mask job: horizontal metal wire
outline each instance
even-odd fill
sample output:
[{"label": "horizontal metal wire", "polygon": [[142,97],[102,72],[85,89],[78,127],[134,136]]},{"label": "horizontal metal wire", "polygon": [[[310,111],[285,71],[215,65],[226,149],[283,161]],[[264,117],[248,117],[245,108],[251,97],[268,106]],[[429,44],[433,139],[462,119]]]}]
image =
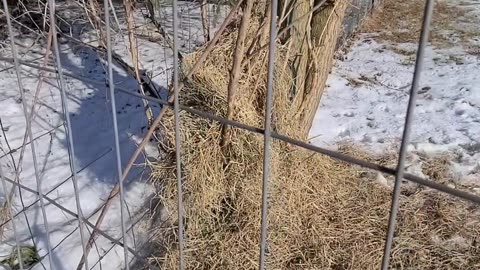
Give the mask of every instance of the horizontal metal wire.
[{"label": "horizontal metal wire", "polygon": [[[291,144],[309,150],[326,155],[339,160],[357,165],[391,175],[395,175],[397,170],[359,159],[355,158],[345,154],[323,148],[307,143],[290,138],[272,131],[271,137]],[[480,204],[480,196],[456,189],[410,174],[406,173],[403,178],[412,182],[444,192],[454,196]],[[221,123],[263,135],[264,133],[263,129],[247,125],[206,112],[201,111],[184,105],[180,104],[180,109],[195,114],[204,118],[217,121]],[[130,90],[115,86],[115,90],[132,96],[149,100],[173,108],[173,104],[161,99],[156,98],[139,94]],[[94,84],[105,84],[105,82],[93,80],[73,74],[64,72],[63,75],[82,81]],[[34,68],[55,73],[56,73],[56,70],[50,68],[46,68],[36,65],[28,63],[24,61],[20,61],[20,64]],[[0,57],[0,61],[4,61],[13,62],[13,58]]]},{"label": "horizontal metal wire", "polygon": [[[109,87],[112,101],[116,150],[118,177],[122,178],[120,151],[115,111],[115,91],[158,103],[173,109],[175,116],[175,130],[178,197],[179,243],[179,268],[183,270],[183,237],[181,183],[181,168],[179,109],[216,122],[258,134],[263,135],[265,140],[264,151],[262,202],[261,245],[260,256],[260,269],[263,269],[265,260],[267,224],[267,188],[269,168],[268,164],[270,139],[273,138],[310,151],[328,156],[338,160],[391,175],[396,175],[388,232],[382,265],[382,269],[388,269],[390,249],[393,242],[395,223],[395,217],[399,208],[400,186],[403,179],[476,203],[480,204],[480,196],[404,172],[404,163],[407,152],[408,136],[411,120],[410,108],[414,106],[415,89],[418,82],[415,78],[420,71],[420,64],[416,66],[411,98],[407,114],[405,128],[400,153],[399,163],[396,169],[390,168],[350,156],[336,151],[330,150],[288,137],[270,130],[270,117],[269,108],[271,107],[273,71],[273,51],[275,47],[276,21],[276,0],[272,0],[270,40],[269,82],[264,129],[248,125],[190,107],[179,104],[178,99],[179,91],[178,72],[178,49],[177,0],[173,1],[174,58],[174,81],[175,99],[173,103],[153,97],[146,96],[114,85],[112,74],[112,66],[109,19],[109,13],[105,14],[108,43],[107,47],[109,75],[108,84],[104,81],[95,81],[62,70],[59,60],[59,53],[58,44],[55,50],[59,72],[53,68],[42,67],[17,59],[0,57],[0,61],[15,63],[16,66],[6,68],[0,71],[4,71],[18,66],[19,63],[26,66],[59,74],[61,83],[62,99],[66,98],[65,85],[62,75],[77,79],[81,81]],[[129,266],[127,252],[129,252],[142,262],[147,260],[126,244],[127,234],[143,217],[147,212],[127,229],[123,206],[124,195],[122,183],[120,179],[120,201],[122,236],[116,239],[102,231],[83,217],[80,208],[77,188],[75,185],[75,192],[78,209],[78,213],[73,212],[52,200],[47,195],[71,178],[75,181],[76,170],[72,164],[72,175],[45,194],[41,192],[39,184],[38,190],[34,190],[5,177],[6,181],[38,196],[37,200],[21,210],[0,226],[4,225],[39,201],[43,204],[43,198],[69,215],[78,219],[79,226],[58,243],[53,249],[48,245],[49,250],[41,259],[49,255],[64,241],[85,223],[97,233],[114,243],[110,249],[103,254],[92,268],[96,265],[117,245],[124,248],[125,267],[128,270]],[[323,0],[303,17],[309,16],[327,1]],[[294,23],[290,23],[280,34],[281,35],[293,27]],[[53,5],[55,0],[49,0],[51,11],[53,13]],[[419,44],[424,48],[429,37]],[[104,0],[104,9],[108,10],[108,1]],[[428,31],[422,30],[422,36],[428,36]],[[88,252],[83,245],[84,256],[88,256]],[[66,109],[67,124],[69,125],[68,110]],[[72,143],[69,150],[74,157]],[[68,134],[70,142],[73,140],[72,134]],[[417,57],[417,63],[421,63],[421,57]],[[427,0],[427,3],[433,4],[433,0]],[[55,25],[53,14],[51,24]],[[15,152],[13,150],[1,157]],[[19,70],[16,76],[20,79]],[[115,193],[109,199],[119,194]],[[427,15],[423,15],[426,22]],[[423,49],[419,49],[420,56]],[[44,212],[44,220],[47,220]],[[89,266],[85,264],[85,270]],[[268,45],[266,43],[261,49]],[[83,244],[83,233],[81,232]]]},{"label": "horizontal metal wire", "polygon": [[[377,164],[356,158],[336,151],[326,149],[302,141],[296,140],[284,135],[271,131],[271,137],[290,144],[315,152],[326,155],[332,158],[381,172],[387,174],[392,175],[396,175],[396,170]],[[404,179],[405,179],[418,184],[441,191],[448,194],[480,204],[480,197],[471,193],[463,191],[410,174],[404,173]],[[180,104],[180,109],[186,111],[204,118],[217,121],[223,124],[228,125],[262,135],[264,134],[264,129],[247,125],[236,121],[226,119],[222,117],[206,112],[202,111]],[[173,109],[173,104],[161,99],[143,95],[121,88],[116,88],[117,91],[130,95],[156,102],[169,107]]]},{"label": "horizontal metal wire", "polygon": [[[341,153],[316,146],[290,138],[272,131],[272,137],[299,147],[326,155],[339,160],[357,165],[391,175],[395,175],[397,170],[349,156]],[[480,204],[480,196],[456,189],[410,174],[406,173],[403,179],[428,187]],[[209,113],[205,112],[180,104],[180,109],[195,114],[204,118],[217,121],[221,123],[260,134],[264,135],[264,130],[256,127],[250,126]],[[142,95],[120,87],[115,85],[115,90],[132,96],[149,100],[173,108],[173,104],[161,99]],[[93,80],[73,74],[64,72],[63,75],[82,81],[95,84],[105,84],[105,82]],[[20,61],[21,64],[34,68],[51,72],[56,73],[56,70],[50,68],[46,68],[36,65],[28,63],[24,61]],[[0,57],[0,61],[14,62],[12,58]]]}]

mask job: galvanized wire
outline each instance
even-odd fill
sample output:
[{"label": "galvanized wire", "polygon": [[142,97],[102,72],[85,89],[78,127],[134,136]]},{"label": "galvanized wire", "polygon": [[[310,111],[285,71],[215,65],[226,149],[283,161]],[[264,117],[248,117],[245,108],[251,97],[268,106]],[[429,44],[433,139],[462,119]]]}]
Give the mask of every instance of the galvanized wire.
[{"label": "galvanized wire", "polygon": [[[72,211],[58,203],[53,199],[43,194],[40,194],[39,192],[24,185],[16,182],[7,178],[4,178],[7,182],[28,192],[42,197],[45,200],[52,205],[58,208],[64,212],[72,217],[77,218],[78,214]],[[145,259],[141,256],[134,250],[118,240],[114,238],[102,230],[98,228],[87,219],[85,217],[83,221],[86,225],[93,229],[93,231],[97,233],[113,243],[127,249],[131,254],[141,261],[145,261]],[[51,254],[51,251],[48,252]]]},{"label": "galvanized wire", "polygon": [[[96,265],[98,265],[105,256],[107,256],[112,249],[118,245],[115,242],[109,249],[104,251],[104,254],[100,255],[98,259],[93,266],[91,266],[90,270],[94,269]],[[79,227],[76,227],[74,230],[69,233],[60,241],[52,248],[52,251],[56,249],[72,235],[74,234]],[[133,231],[135,225],[136,225],[145,217],[148,212],[149,211],[146,211],[127,229],[127,233],[129,231]],[[121,237],[116,239],[119,241],[119,242],[123,240],[123,237]],[[36,266],[34,265],[27,269],[32,269]],[[40,260],[47,256],[45,255],[41,257],[40,256]],[[135,258],[136,257],[132,258],[135,259]]]},{"label": "galvanized wire", "polygon": [[[128,245],[126,235],[126,221],[125,216],[126,216],[124,207],[125,200],[125,196],[122,178],[122,173],[121,156],[119,138],[118,123],[116,115],[116,103],[114,87],[113,75],[112,52],[109,9],[109,5],[108,0],[104,0],[105,25],[106,31],[107,56],[108,68],[108,83],[110,92],[111,112],[113,120],[113,125],[114,137],[116,160],[117,174],[120,193],[120,210],[121,224],[122,236],[124,240],[124,255],[125,269],[129,270],[128,251],[127,252]],[[86,261],[87,254],[86,252],[84,258]]]},{"label": "galvanized wire", "polygon": [[[4,226],[7,223],[13,218],[16,217],[26,211],[40,200],[38,197],[36,200],[35,200],[27,206],[23,207],[22,209],[18,211],[11,217],[0,224],[0,227]],[[110,148],[92,161],[87,164],[79,170],[76,172],[79,173],[81,172],[97,161],[109,153],[112,149],[113,148]],[[63,180],[57,184],[47,192],[46,191],[45,195],[48,195],[72,178],[72,176],[69,176],[69,177]]]},{"label": "galvanized wire", "polygon": [[39,135],[32,140],[27,141],[26,143],[19,146],[15,148],[11,149],[7,152],[4,152],[1,156],[0,154],[0,159],[12,154],[19,150],[20,150],[25,146],[29,145],[31,142],[41,138],[47,135],[49,135],[57,129],[65,125],[62,123],[53,128]]},{"label": "galvanized wire", "polygon": [[[13,205],[8,195],[6,195],[6,202],[8,206],[7,209],[12,225],[12,227],[14,234],[16,245],[18,259],[20,270],[23,270],[23,261],[21,253],[20,245],[20,241],[15,222],[15,219],[13,215],[12,210]],[[2,183],[3,190],[6,192],[7,191],[7,187],[5,178],[3,172],[2,165],[0,162],[0,176]],[[1,142],[0,145],[1,147]]]},{"label": "galvanized wire", "polygon": [[179,252],[179,269],[184,270],[184,244],[183,211],[182,181],[181,164],[181,143],[180,124],[179,101],[179,63],[178,54],[179,50],[178,39],[178,30],[179,26],[178,15],[178,0],[173,0],[173,51],[174,59],[173,64],[174,68],[173,73],[174,79],[173,83],[174,89],[174,102],[175,140],[176,162],[177,193],[178,203],[178,230]]},{"label": "galvanized wire", "polygon": [[[166,109],[162,108],[159,114],[152,123],[150,128],[140,143],[135,151],[130,158],[123,173],[122,178],[123,179],[127,176],[133,165],[133,164],[140,154],[142,153],[143,149],[152,136],[156,128],[160,123],[162,116]],[[207,47],[206,47],[205,51],[210,51],[220,38],[221,35],[226,28],[228,24],[232,21],[238,9],[243,2],[243,0],[238,0],[229,13],[217,31]],[[196,66],[203,62],[207,58],[207,54],[204,52],[200,57],[192,68],[192,70],[196,69]],[[36,65],[21,61],[22,64],[39,69],[48,70],[48,68],[41,67]],[[89,80],[73,74],[69,74],[74,78],[85,81],[91,81]],[[186,75],[187,78],[192,75],[192,71]],[[8,62],[8,58],[0,57],[0,59],[7,60]],[[178,87],[182,88],[184,86],[182,84]]]},{"label": "galvanized wire", "polygon": [[[58,243],[52,247],[52,252],[54,251],[63,243],[71,236],[76,232],[79,227],[77,227],[69,233],[64,237]],[[42,261],[45,257],[49,255],[49,253],[47,253],[39,258],[39,261]],[[36,265],[34,264],[28,268],[28,270],[33,269],[34,269]]]},{"label": "galvanized wire", "polygon": [[[350,156],[342,153],[320,147],[301,141],[289,137],[273,131],[271,133],[271,137],[298,147],[331,157],[338,160],[381,172],[390,175],[396,175],[397,170]],[[404,175],[404,179],[457,197],[469,201],[480,204],[480,197],[471,193],[460,190],[429,180],[411,174],[405,173]],[[231,120],[206,112],[199,110],[180,104],[180,109],[207,119],[217,121],[224,125],[228,125],[262,135],[264,134],[264,129],[247,125],[236,121]],[[157,98],[147,96],[143,96],[137,93],[134,93],[129,90],[117,87],[116,90],[125,94],[154,101],[167,106],[173,109],[173,104]]]},{"label": "galvanized wire", "polygon": [[266,103],[264,121],[264,142],[263,165],[262,194],[261,226],[260,256],[259,259],[259,269],[262,270],[265,268],[265,255],[267,247],[266,239],[267,237],[267,221],[268,199],[268,186],[270,167],[270,153],[271,131],[271,116],[273,101],[274,70],[275,62],[275,51],[277,28],[277,22],[276,20],[277,16],[278,0],[272,0],[270,4],[271,5],[270,24],[269,56],[268,61],[267,89],[266,96]]},{"label": "galvanized wire", "polygon": [[[157,102],[171,108],[173,107],[175,119],[176,176],[177,180],[178,206],[179,268],[184,269],[184,236],[182,188],[181,153],[180,109],[197,115],[201,117],[217,121],[223,124],[264,135],[264,149],[263,164],[261,230],[259,268],[265,269],[265,258],[268,251],[267,244],[267,229],[269,166],[271,137],[299,147],[332,157],[339,160],[364,167],[395,176],[395,184],[393,194],[387,234],[382,262],[382,270],[388,269],[391,250],[394,237],[396,215],[399,209],[399,203],[402,179],[404,179],[480,204],[480,197],[467,192],[456,189],[406,173],[404,168],[415,106],[416,93],[419,83],[425,49],[428,39],[429,25],[432,14],[434,0],[427,0],[423,20],[422,31],[417,53],[417,57],[408,106],[398,163],[396,169],[389,168],[316,146],[281,135],[271,130],[271,112],[272,106],[275,41],[277,34],[276,23],[278,0],[272,0],[271,7],[268,75],[264,129],[250,126],[218,116],[179,104],[179,92],[182,87],[179,83],[178,34],[178,0],[173,0],[173,29],[174,81],[173,85],[174,93],[173,103],[155,98],[142,95],[120,87],[114,86],[112,71],[112,54],[108,8],[108,0],[104,0],[107,37],[107,50],[109,77],[108,79],[111,98],[118,172],[119,178],[122,227],[122,238],[125,243],[120,245],[124,247],[125,265],[128,270],[128,251],[132,251],[126,244],[126,228],[123,206],[124,197],[122,180],[130,169],[128,165],[123,176],[121,169],[121,158],[119,149],[118,126],[116,116],[115,91]],[[20,85],[21,85],[18,68],[20,62],[18,58],[14,56],[14,60]],[[86,81],[90,80],[74,74],[62,74]],[[323,1],[312,8],[317,9],[321,7],[325,1]],[[292,23],[280,33],[286,32],[293,24]],[[43,196],[39,188],[38,193],[40,200]],[[103,235],[97,227],[93,229]],[[61,66],[57,65],[61,75]],[[86,220],[86,225],[93,226]],[[64,84],[60,78],[62,89]],[[143,140],[148,140],[149,134]],[[47,200],[55,205],[54,201]],[[84,218],[78,217],[79,221]],[[35,65],[25,63],[30,66]],[[104,82],[94,82],[100,84]]]},{"label": "galvanized wire", "polygon": [[[114,244],[108,249],[103,251],[105,252],[100,256],[99,257],[97,261],[91,266],[90,270],[92,270],[94,269],[96,265],[100,264],[104,257],[106,257],[115,246],[117,246],[118,245]],[[140,217],[127,228],[126,232],[132,231],[133,232],[135,226],[142,221],[144,217],[148,215],[149,211],[145,211]],[[121,241],[123,240],[123,236],[122,236],[116,240]]]},{"label": "galvanized wire", "polygon": [[[31,126],[31,122],[28,116],[28,110],[21,76],[21,72],[19,60],[14,37],[13,28],[11,22],[7,1],[3,0],[4,11],[6,16],[7,26],[10,37],[12,55],[14,59],[15,74],[16,72],[18,86],[22,101],[23,111],[25,119],[26,125],[27,134],[30,139],[34,138],[33,137]],[[35,145],[33,142],[30,146],[32,155],[34,171],[36,183],[37,188],[40,199],[40,205],[45,229],[47,250],[50,254],[52,249],[51,247],[49,226],[45,208],[45,203],[42,196],[43,195],[42,190],[41,178],[39,173],[37,159],[36,154]],[[49,255],[48,258],[51,269],[55,269],[54,268],[51,255]]]},{"label": "galvanized wire", "polygon": [[[55,206],[64,211],[71,216],[78,219],[78,215],[54,202],[48,195],[55,190],[62,184],[69,180],[71,178],[67,178],[58,185],[53,188],[47,193],[45,194],[45,198]],[[20,189],[23,189],[32,193],[37,194],[39,193],[22,185],[18,184],[13,184],[16,182],[4,176],[6,181],[12,184]],[[84,219],[91,228],[95,226],[88,222],[88,219],[97,214],[103,207],[97,207],[97,209],[92,212],[89,217]],[[133,229],[133,226],[140,222],[147,212],[145,212],[137,221],[133,222],[129,229],[127,229],[127,232]],[[118,241],[113,241],[114,245],[112,246],[116,246],[118,245],[122,247],[125,245],[121,242],[124,236],[122,236],[116,240]],[[63,241],[76,231],[77,228],[66,236],[56,245],[52,249],[52,251],[56,249]],[[29,209],[30,207],[38,202],[38,200],[32,203],[28,206],[20,210],[14,217]],[[110,237],[109,239],[105,232],[93,228],[94,231],[105,237],[110,240],[114,238]],[[85,168],[92,164],[99,159],[106,155],[102,155],[102,156],[88,164]],[[9,222],[12,218],[9,219],[9,220],[3,223],[0,226],[3,226]],[[138,259],[140,258],[137,251],[134,257]],[[47,253],[40,258],[41,260],[51,253]],[[89,269],[93,269],[97,265],[98,261],[91,268]],[[104,154],[108,154],[112,149],[111,149]],[[108,253],[109,250],[105,251]],[[29,268],[30,270],[33,266]]]},{"label": "galvanized wire", "polygon": [[423,66],[424,54],[428,42],[429,28],[433,11],[434,0],[426,0],[421,34],[416,57],[416,61],[408,105],[399,156],[396,172],[394,188],[392,196],[392,201],[389,219],[387,234],[382,261],[382,270],[388,270],[390,255],[394,237],[396,218],[399,208],[399,202],[402,182],[404,177],[405,163],[413,119],[418,87]]},{"label": "galvanized wire", "polygon": [[[66,85],[63,72],[58,43],[56,27],[55,8],[55,0],[48,0],[49,5],[50,23],[50,28],[52,32],[52,47],[54,50],[56,65],[58,72],[58,76],[60,83],[60,87],[61,99],[66,126],[65,130],[66,136],[66,140],[68,151],[70,168],[72,175],[72,180],[77,211],[78,213],[78,218],[80,237],[82,248],[82,252],[86,255],[86,247],[85,234],[83,221],[83,212],[81,206],[76,167],[74,160],[75,156],[75,152],[72,128],[68,105],[68,100],[66,92]],[[88,270],[88,262],[85,258],[85,270]]]},{"label": "galvanized wire", "polygon": [[[349,163],[374,170],[391,175],[396,175],[397,170],[346,155],[338,152],[313,145],[302,141],[296,140],[284,135],[272,131],[271,136],[274,138],[302,148],[322,154]],[[458,197],[465,200],[480,204],[480,197],[471,193],[463,191],[417,176],[411,174],[405,173],[404,178],[409,181]],[[220,122],[221,124],[228,125],[241,129],[263,135],[264,129],[243,124],[236,121],[226,119],[210,113],[202,111],[180,104],[180,109],[204,118]],[[126,89],[119,86],[115,86],[115,90],[122,93],[155,102],[173,108],[173,104],[165,100],[149,96],[144,96],[131,91],[131,89]],[[92,80],[84,77],[69,73],[64,72],[64,75],[86,82],[94,84],[104,84],[104,82]],[[21,64],[41,70],[56,72],[55,70],[28,63],[24,61],[20,61]],[[10,59],[0,57],[1,61],[10,61]]]}]

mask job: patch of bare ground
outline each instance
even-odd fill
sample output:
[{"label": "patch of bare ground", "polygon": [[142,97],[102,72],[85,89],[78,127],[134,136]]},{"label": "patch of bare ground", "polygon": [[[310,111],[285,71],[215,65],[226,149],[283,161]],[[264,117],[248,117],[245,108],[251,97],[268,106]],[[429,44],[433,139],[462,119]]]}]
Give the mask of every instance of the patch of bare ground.
[{"label": "patch of bare ground", "polygon": [[[474,4],[470,4],[465,1],[451,1],[436,1],[434,8],[433,20],[431,26],[430,37],[430,41],[434,46],[442,48],[460,45],[464,47],[466,51],[474,54],[480,52],[480,18],[478,10],[474,10]],[[395,1],[397,0],[385,0],[381,8],[375,11],[370,18],[368,18],[360,30],[363,33],[375,33],[378,40],[399,43],[414,43],[418,42],[422,23],[425,1],[415,0]]]}]

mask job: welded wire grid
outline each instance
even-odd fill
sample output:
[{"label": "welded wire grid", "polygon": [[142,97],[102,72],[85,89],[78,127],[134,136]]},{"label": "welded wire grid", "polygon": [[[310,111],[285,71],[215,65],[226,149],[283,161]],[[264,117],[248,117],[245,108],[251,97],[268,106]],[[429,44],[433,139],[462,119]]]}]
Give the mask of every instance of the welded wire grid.
[{"label": "welded wire grid", "polygon": [[[267,245],[268,184],[269,176],[270,142],[272,138],[339,160],[395,176],[395,182],[381,269],[385,270],[389,268],[389,260],[394,236],[396,216],[398,212],[401,187],[403,179],[476,203],[480,203],[480,197],[448,186],[405,173],[405,162],[414,113],[417,91],[423,64],[424,52],[428,42],[428,35],[433,10],[434,0],[426,0],[421,33],[419,41],[415,66],[397,167],[393,169],[389,168],[290,138],[272,131],[271,126],[271,115],[273,91],[275,46],[277,35],[277,24],[276,19],[278,0],[271,0],[271,13],[267,89],[265,111],[265,129],[247,125],[179,104],[179,91],[184,87],[179,81],[179,34],[178,0],[173,0],[173,66],[173,96],[167,101],[157,98],[143,95],[114,85],[112,67],[112,49],[110,25],[110,12],[105,12],[105,23],[109,94],[111,101],[115,147],[108,149],[93,161],[94,162],[114,150],[116,157],[117,172],[119,191],[113,193],[111,198],[119,194],[121,203],[125,200],[123,182],[132,167],[133,163],[140,154],[152,135],[166,109],[173,109],[175,118],[176,168],[178,195],[178,216],[179,268],[184,269],[184,234],[182,195],[180,116],[180,109],[204,118],[217,121],[225,125],[263,135],[264,139],[261,224],[259,268],[264,270]],[[7,6],[7,1],[3,0],[10,40],[13,59],[1,58],[0,60],[12,62],[18,79],[18,87],[22,97],[28,135],[34,160],[35,174],[37,181],[37,189],[35,190],[10,179],[0,170],[2,184],[5,191],[7,182],[19,189],[37,195],[38,199],[16,213],[10,213],[10,218],[1,225],[11,222],[16,242],[20,265],[23,270],[18,233],[15,226],[17,217],[38,202],[40,202],[47,239],[47,252],[45,256],[50,260],[50,269],[54,269],[51,259],[52,251],[62,243],[60,242],[54,248],[50,243],[48,222],[45,207],[46,202],[59,208],[67,214],[77,219],[82,243],[83,255],[87,254],[86,228],[89,232],[98,234],[113,242],[107,253],[116,245],[123,247],[124,253],[125,268],[129,270],[129,263],[134,259],[141,261],[145,260],[136,250],[128,246],[126,235],[147,213],[142,215],[128,227],[123,203],[120,204],[122,235],[116,239],[90,222],[82,213],[76,179],[76,175],[87,167],[76,168],[72,159],[75,151],[74,147],[71,124],[66,98],[65,76],[100,85],[105,82],[92,80],[63,71],[59,53],[59,48],[55,32],[53,36],[53,49],[55,53],[56,70],[21,61],[18,56],[10,17]],[[23,92],[23,83],[20,75],[22,64],[41,70],[57,73],[60,83],[65,129],[67,133],[68,147],[72,176],[62,181],[47,192],[43,191],[38,173],[34,140],[48,133],[33,137],[26,103]],[[116,115],[115,91],[164,105],[162,109],[129,161],[128,165],[122,170],[117,119]],[[68,209],[49,197],[50,193],[70,179],[74,185],[77,208],[77,213]],[[55,27],[55,0],[49,0],[50,23]],[[98,261],[89,265],[86,255],[83,265],[84,269],[93,269],[106,254],[103,254]],[[104,0],[104,9],[109,10],[109,0]],[[104,205],[101,205],[92,215],[98,213]],[[291,27],[287,26],[283,31]],[[321,6],[322,2],[315,9]]]}]

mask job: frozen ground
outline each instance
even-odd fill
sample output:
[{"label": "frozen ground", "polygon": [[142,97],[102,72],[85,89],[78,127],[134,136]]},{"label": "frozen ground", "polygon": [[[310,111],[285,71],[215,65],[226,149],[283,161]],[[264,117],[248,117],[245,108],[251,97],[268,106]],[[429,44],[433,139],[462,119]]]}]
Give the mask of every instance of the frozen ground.
[{"label": "frozen ground", "polygon": [[[397,43],[377,40],[378,32],[358,36],[342,60],[337,60],[327,83],[328,87],[323,95],[310,135],[312,144],[334,148],[341,142],[352,143],[369,151],[381,152],[398,150],[403,129],[410,88],[413,75],[416,45],[411,43]],[[449,155],[452,159],[452,170],[457,180],[466,185],[480,185],[480,79],[480,55],[471,48],[480,48],[480,36],[472,35],[468,49],[460,42],[453,42],[439,48],[430,44],[426,51],[424,66],[419,87],[410,145],[410,156],[416,157],[421,156]],[[451,4],[463,4],[468,6],[478,19],[480,12],[480,2],[453,0]],[[461,18],[449,18],[459,25],[472,26],[476,21],[466,21]]]},{"label": "frozen ground", "polygon": [[[117,182],[113,131],[110,98],[106,83],[106,64],[92,48],[61,38],[61,59],[64,71],[99,83],[89,83],[66,77],[69,113],[71,117],[75,154],[72,158],[78,172],[77,176],[83,213],[93,224],[99,215],[95,213],[107,197],[113,185]],[[56,74],[46,72],[40,92],[32,127],[43,193],[73,212],[77,212],[72,182],[59,87]],[[77,219],[66,214],[55,206],[47,203],[46,210],[53,250],[51,255],[54,266],[47,260],[46,232],[39,203],[36,195],[25,191],[20,192],[16,189],[13,205],[15,221],[22,245],[36,245],[43,260],[30,269],[76,269],[82,253]],[[0,61],[0,114],[3,130],[0,134],[0,161],[3,172],[9,179],[15,179],[15,168],[21,167],[20,183],[37,191],[31,151],[29,143],[26,147],[22,165],[18,163],[26,126],[15,71],[10,63]],[[140,156],[125,182],[128,228],[133,227],[129,232],[127,244],[141,254],[146,224],[136,223],[148,209],[153,190],[147,182],[148,171],[144,165],[145,156]],[[142,102],[138,98],[117,92],[116,100],[119,129],[122,161],[124,166],[142,138],[147,124]],[[142,68],[148,70],[158,88],[164,90],[168,86],[172,61],[172,51],[159,40],[152,37],[139,35],[138,39]],[[123,249],[100,235],[89,255],[89,267],[93,269],[121,269],[123,265]],[[189,51],[202,42],[201,26],[198,5],[185,2],[180,5],[182,51]],[[23,61],[41,66],[46,45],[30,35],[16,34],[16,43]],[[39,81],[39,70],[22,65],[21,77],[29,110]],[[101,229],[116,239],[121,238],[119,201],[118,197],[107,215]],[[124,89],[131,89],[133,93],[138,89],[136,81],[119,67],[114,67],[114,81]],[[127,62],[131,63],[127,48],[128,41],[125,29],[114,34],[115,51]],[[0,247],[0,258],[10,252],[15,242],[11,223],[7,223]],[[81,23],[72,27],[73,38],[95,45],[95,36]],[[212,14],[212,28],[222,21],[218,18],[224,16],[225,9]],[[0,52],[0,57],[13,57],[6,42]],[[5,203],[5,194],[11,189],[9,184],[6,191],[0,188],[0,203]],[[145,21],[139,11],[136,22],[140,30]],[[171,19],[171,10],[168,6],[160,16]],[[75,9],[59,8],[60,12],[75,14]],[[151,104],[155,114],[159,110],[158,105]],[[153,151],[148,151],[155,159],[154,147],[148,147]],[[51,59],[47,67],[54,67]],[[171,33],[171,27],[167,26],[167,31]],[[25,206],[29,209],[21,212]],[[123,29],[124,22],[120,21]]]}]

